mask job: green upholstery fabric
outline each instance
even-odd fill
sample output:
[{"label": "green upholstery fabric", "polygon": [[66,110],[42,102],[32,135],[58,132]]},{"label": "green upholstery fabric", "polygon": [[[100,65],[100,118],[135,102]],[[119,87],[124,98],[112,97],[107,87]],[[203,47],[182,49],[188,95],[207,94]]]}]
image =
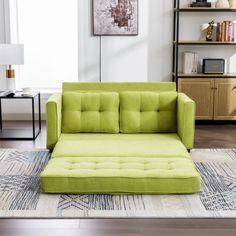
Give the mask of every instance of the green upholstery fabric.
[{"label": "green upholstery fabric", "polygon": [[61,94],[53,94],[48,100],[46,104],[46,120],[47,140],[47,148],[49,149],[53,149],[58,140],[59,137],[61,133],[61,115],[62,103]]},{"label": "green upholstery fabric", "polygon": [[129,91],[148,91],[163,92],[176,91],[176,84],[172,82],[148,82],[139,83],[141,82],[136,83],[132,82],[124,83],[125,82],[120,83],[108,82],[97,83],[92,82],[86,83],[81,82],[77,83],[73,83],[63,83],[62,90],[64,94],[64,92],[81,91],[110,91],[114,92],[114,91],[118,92]]},{"label": "green upholstery fabric", "polygon": [[98,158],[94,157],[86,158],[66,158],[58,158],[50,160],[49,163],[44,171],[41,175],[41,188],[43,192],[54,193],[68,193],[91,194],[98,193],[107,194],[116,193],[128,193],[157,194],[192,193],[200,191],[200,178],[191,159],[177,158],[170,159],[166,158],[138,158],[134,157],[126,158],[115,157],[111,158]]},{"label": "green upholstery fabric", "polygon": [[75,133],[79,132],[94,133],[119,133],[119,94],[115,92],[89,92],[83,93],[67,92],[63,94],[63,100],[62,123],[62,133]]},{"label": "green upholstery fabric", "polygon": [[52,154],[52,158],[69,157],[137,157],[151,157],[155,158],[162,157],[170,157],[189,158],[189,154],[177,134],[62,134]]},{"label": "green upholstery fabric", "polygon": [[192,193],[200,191],[200,177],[187,150],[192,148],[194,139],[195,103],[185,95],[177,93],[175,83],[63,83],[63,97],[58,94],[51,97],[47,102],[47,147],[53,150],[52,157],[41,176],[41,191],[49,193],[69,193],[92,194],[96,193],[107,194],[125,193],[160,194],[183,193]]},{"label": "green upholstery fabric", "polygon": [[194,140],[195,122],[195,111],[196,109],[195,102],[188,97],[184,94],[179,92],[178,97],[178,106],[177,104],[178,109],[177,116],[178,130],[178,134],[186,148],[188,149],[192,149],[194,144]]},{"label": "green upholstery fabric", "polygon": [[177,96],[177,92],[165,92],[161,93],[153,92],[120,92],[120,131],[123,133],[145,133],[176,132],[176,116]]}]

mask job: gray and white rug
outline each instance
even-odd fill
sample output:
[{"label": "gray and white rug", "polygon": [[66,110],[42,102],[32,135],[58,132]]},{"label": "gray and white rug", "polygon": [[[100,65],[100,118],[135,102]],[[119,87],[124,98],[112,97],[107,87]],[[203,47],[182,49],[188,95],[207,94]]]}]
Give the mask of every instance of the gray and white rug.
[{"label": "gray and white rug", "polygon": [[213,149],[209,150],[197,149],[192,151],[191,155],[202,177],[202,189],[200,194],[188,195],[130,195],[126,196],[98,195],[53,195],[41,194],[39,188],[39,175],[49,159],[50,155],[47,151],[22,151],[10,149],[0,149],[0,218],[104,218],[131,218],[135,217],[150,218],[236,218],[236,150],[228,150]]}]

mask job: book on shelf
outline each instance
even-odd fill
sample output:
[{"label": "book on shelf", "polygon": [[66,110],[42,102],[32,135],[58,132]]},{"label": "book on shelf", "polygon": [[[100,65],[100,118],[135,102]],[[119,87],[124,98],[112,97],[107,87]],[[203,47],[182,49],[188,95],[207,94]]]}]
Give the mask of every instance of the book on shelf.
[{"label": "book on shelf", "polygon": [[233,22],[233,41],[236,42],[236,22]]},{"label": "book on shelf", "polygon": [[192,2],[189,6],[192,8],[196,7],[197,8],[202,8],[200,7],[207,8],[211,8],[212,5],[211,2],[201,1],[197,2]]},{"label": "book on shelf", "polygon": [[229,32],[229,21],[225,21],[225,28],[224,41],[227,42],[228,42]]},{"label": "book on shelf", "polygon": [[217,24],[216,31],[216,41],[222,41],[222,23],[218,22]]},{"label": "book on shelf", "polygon": [[234,42],[234,26],[233,21],[229,21],[229,37],[228,38],[229,42]]},{"label": "book on shelf", "polygon": [[229,42],[233,42],[234,40],[234,33],[233,30],[234,32],[233,26],[233,22],[232,21],[228,21],[228,40]]},{"label": "book on shelf", "polygon": [[235,42],[236,38],[235,36],[236,32],[236,22],[230,21],[224,21],[222,22],[218,22],[216,28],[216,41],[223,42]]},{"label": "book on shelf", "polygon": [[187,52],[183,52],[183,73],[186,74],[197,74],[198,64],[198,53],[194,52],[189,52],[189,51]]},{"label": "book on shelf", "polygon": [[225,22],[226,21],[222,22],[221,29],[221,35],[222,33],[221,37],[221,41],[224,42],[225,42],[225,30],[226,26]]}]

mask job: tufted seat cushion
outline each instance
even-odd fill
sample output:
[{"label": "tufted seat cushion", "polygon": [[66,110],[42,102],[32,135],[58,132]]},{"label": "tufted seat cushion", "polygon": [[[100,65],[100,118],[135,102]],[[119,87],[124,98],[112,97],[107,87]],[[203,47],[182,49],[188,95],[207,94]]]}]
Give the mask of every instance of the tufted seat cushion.
[{"label": "tufted seat cushion", "polygon": [[200,178],[191,159],[185,158],[140,158],[132,157],[128,158],[112,157],[114,158],[102,157],[98,158],[94,157],[68,158],[59,158],[51,159],[41,175],[41,185],[42,191],[50,193],[78,193],[82,194],[95,193],[141,193],[145,194],[168,193],[191,193],[200,191]]},{"label": "tufted seat cushion", "polygon": [[123,133],[145,133],[176,132],[176,123],[177,119],[176,116],[177,96],[177,92],[165,92],[161,93],[153,92],[121,92],[120,95],[120,131]]},{"label": "tufted seat cushion", "polygon": [[115,92],[67,92],[63,93],[62,102],[63,109],[62,110],[62,133],[75,133],[79,132],[94,133],[119,133],[119,94]]}]

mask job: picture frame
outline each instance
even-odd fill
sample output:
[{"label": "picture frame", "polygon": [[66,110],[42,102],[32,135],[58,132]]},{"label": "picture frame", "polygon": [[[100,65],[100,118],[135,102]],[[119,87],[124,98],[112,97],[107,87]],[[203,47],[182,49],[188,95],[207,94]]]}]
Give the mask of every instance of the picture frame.
[{"label": "picture frame", "polygon": [[139,32],[139,0],[92,0],[93,22],[93,35],[96,36],[137,36]]}]

